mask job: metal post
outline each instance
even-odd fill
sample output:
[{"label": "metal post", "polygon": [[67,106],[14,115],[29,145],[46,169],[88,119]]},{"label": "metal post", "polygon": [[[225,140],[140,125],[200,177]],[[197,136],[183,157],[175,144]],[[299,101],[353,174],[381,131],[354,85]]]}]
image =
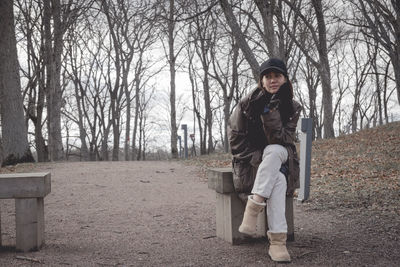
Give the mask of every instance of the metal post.
[{"label": "metal post", "polygon": [[182,124],[181,128],[184,132],[184,147],[185,159],[189,158],[188,157],[187,139],[187,126],[186,124]]},{"label": "metal post", "polygon": [[181,141],[181,136],[178,136],[179,146],[179,158],[183,157],[182,156],[182,152]]},{"label": "metal post", "polygon": [[1,206],[0,208],[0,248],[2,245],[2,240],[1,225]]},{"label": "metal post", "polygon": [[312,118],[302,118],[299,122],[298,129],[299,127],[301,132],[300,137],[300,186],[298,198],[299,201],[304,201],[309,198],[310,188],[310,175],[311,157],[312,135]]}]

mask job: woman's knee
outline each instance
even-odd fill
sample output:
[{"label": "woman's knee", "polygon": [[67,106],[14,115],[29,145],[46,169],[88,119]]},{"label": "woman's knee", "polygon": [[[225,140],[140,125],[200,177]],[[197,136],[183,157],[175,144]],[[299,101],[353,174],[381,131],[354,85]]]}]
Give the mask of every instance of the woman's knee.
[{"label": "woman's knee", "polygon": [[266,146],[263,152],[263,159],[268,156],[269,157],[276,157],[280,159],[282,163],[286,162],[288,155],[287,149],[283,146],[278,144],[273,144]]}]

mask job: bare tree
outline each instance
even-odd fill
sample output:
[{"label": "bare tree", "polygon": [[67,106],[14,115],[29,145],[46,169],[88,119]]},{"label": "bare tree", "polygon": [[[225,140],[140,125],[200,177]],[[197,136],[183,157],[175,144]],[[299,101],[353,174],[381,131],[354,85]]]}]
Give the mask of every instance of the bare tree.
[{"label": "bare tree", "polygon": [[138,96],[140,99],[139,103],[140,103],[139,111],[138,115],[139,119],[139,136],[137,157],[136,160],[146,160],[146,150],[148,139],[147,132],[149,127],[149,123],[148,119],[149,117],[149,113],[151,110],[151,101],[155,92],[155,88],[154,87],[150,89],[152,90],[146,90],[146,88],[144,88],[140,91],[140,95]]},{"label": "bare tree", "polygon": [[366,22],[359,25],[365,33],[374,38],[387,52],[391,60],[394,71],[397,91],[397,97],[400,105],[400,40],[399,36],[400,30],[400,2],[397,0],[384,1],[384,2],[376,0],[367,1],[357,0],[359,1],[349,0],[362,14]]},{"label": "bare tree", "polygon": [[3,157],[2,166],[14,164],[21,162],[30,162],[34,161],[27,140],[27,129],[25,123],[21,91],[18,57],[17,53],[14,20],[13,1],[9,0],[5,1],[0,1],[0,65],[0,107],[2,138],[2,145]]},{"label": "bare tree", "polygon": [[260,12],[263,23],[263,29],[264,27],[263,35],[263,39],[267,47],[268,55],[270,57],[279,57],[284,59],[284,55],[281,55],[279,49],[275,31],[274,22],[274,16],[277,2],[274,0],[264,1],[266,0],[254,0]]},{"label": "bare tree", "polygon": [[320,77],[317,72],[313,64],[306,58],[304,58],[304,63],[300,65],[300,72],[307,86],[308,92],[308,101],[305,101],[302,96],[301,92],[298,92],[299,100],[302,105],[304,110],[307,106],[308,112],[303,110],[304,114],[310,118],[312,118],[313,124],[312,122],[313,130],[313,140],[322,138],[322,124],[319,119],[319,115],[317,103],[317,97],[318,93],[317,89],[320,84]]},{"label": "bare tree", "polygon": [[245,57],[252,70],[253,77],[257,82],[259,78],[259,64],[257,61],[255,56],[247,42],[244,34],[240,26],[237,21],[233,11],[230,3],[226,0],[219,0],[220,4],[225,16],[227,24],[229,25],[235,38]]},{"label": "bare tree", "polygon": [[[213,50],[211,54],[212,59],[213,71],[214,72],[209,75],[216,80],[220,87],[222,92],[222,97],[223,115],[224,124],[222,138],[225,153],[229,151],[229,145],[227,133],[227,128],[232,108],[231,106],[235,92],[239,91],[239,81],[240,77],[245,77],[240,71],[239,67],[242,63],[244,59],[240,57],[239,47],[233,37],[228,35],[221,40],[225,45],[221,47],[221,51],[217,52],[216,46]],[[218,53],[221,57],[217,58]],[[218,60],[220,59],[226,59],[224,60]]]},{"label": "bare tree", "polygon": [[168,63],[170,76],[169,101],[170,122],[171,140],[171,153],[173,158],[178,158],[178,152],[177,143],[178,139],[177,106],[176,83],[176,74],[179,64],[177,61],[179,55],[185,46],[185,42],[178,43],[179,34],[183,29],[182,25],[178,23],[183,13],[183,11],[187,2],[183,1],[167,0],[159,0],[157,3],[159,4],[160,10],[158,15],[160,19],[159,22],[159,26],[161,30],[166,38],[166,44],[164,43],[164,39],[161,39],[165,54]]},{"label": "bare tree", "polygon": [[[213,13],[209,12],[204,15],[195,17],[193,23],[190,25],[189,30],[194,41],[195,50],[198,58],[200,60],[202,68],[202,79],[204,99],[205,115],[205,132],[204,139],[208,134],[208,140],[207,153],[211,153],[214,149],[212,129],[213,127],[213,117],[211,103],[211,87],[210,74],[211,60],[213,49],[216,43],[217,29],[217,22],[213,16]],[[200,6],[195,4],[196,13],[200,11]]]},{"label": "bare tree", "polygon": [[[348,68],[352,68],[354,75],[355,83],[353,87],[354,91],[352,92],[354,99],[351,118],[352,132],[356,132],[358,128],[358,114],[360,114],[360,110],[361,106],[360,102],[361,92],[366,83],[367,75],[371,67],[370,62],[362,63],[361,54],[364,52],[357,50],[356,46],[352,44],[351,49],[353,58],[353,63],[349,65],[355,66]],[[355,40],[354,44],[358,43]],[[362,127],[362,121],[361,123],[361,129]]]},{"label": "bare tree", "polygon": [[[334,130],[333,126],[334,120],[332,102],[332,91],[330,66],[328,54],[331,47],[342,38],[341,28],[337,28],[337,31],[329,44],[328,43],[326,25],[324,15],[324,9],[321,0],[311,0],[311,5],[316,21],[316,27],[310,20],[305,13],[309,12],[308,10],[302,11],[301,6],[307,6],[302,3],[286,0],[282,0],[291,10],[297,14],[301,22],[299,25],[304,24],[311,37],[309,46],[305,47],[303,45],[299,40],[303,35],[298,36],[290,29],[288,24],[283,22],[288,34],[308,59],[317,69],[321,79],[324,116],[324,137],[329,138],[334,137]],[[317,57],[307,48],[312,47],[316,47],[317,51]]]},{"label": "bare tree", "polygon": [[344,122],[345,116],[349,114],[347,112],[343,107],[343,101],[347,93],[350,89],[352,78],[352,73],[348,71],[346,59],[348,57],[347,46],[349,44],[344,42],[342,46],[338,47],[338,49],[335,49],[333,61],[334,61],[334,66],[333,70],[336,75],[336,90],[333,92],[336,92],[337,98],[334,110],[334,117],[337,117],[339,135],[344,133],[348,133],[348,123]]},{"label": "bare tree", "polygon": [[[102,0],[102,10],[106,16],[110,32],[114,52],[115,80],[114,85],[110,88],[113,129],[114,146],[113,151],[113,160],[118,160],[122,109],[126,107],[125,112],[126,116],[125,139],[125,160],[129,160],[129,151],[131,112],[131,101],[139,96],[137,91],[140,87],[140,77],[146,68],[143,64],[143,54],[155,40],[153,33],[154,18],[152,18],[150,6],[147,2],[139,1],[117,1],[117,3],[110,1]],[[129,74],[132,68],[135,54],[138,53],[137,63],[139,66],[135,68],[135,79],[129,81]],[[134,137],[132,142],[135,142],[137,119],[135,119]],[[131,92],[136,84],[136,94],[132,96]]]},{"label": "bare tree", "polygon": [[199,136],[198,140],[200,140],[200,154],[206,154],[206,145],[203,140],[203,136],[207,134],[203,130],[203,123],[204,119],[201,114],[201,105],[200,101],[201,97],[197,79],[198,76],[197,71],[195,68],[194,60],[195,52],[192,48],[191,42],[187,45],[188,65],[188,74],[191,86],[192,105],[193,113],[193,128],[195,134],[196,125],[196,121],[197,121]]},{"label": "bare tree", "polygon": [[45,51],[44,50],[44,30],[41,24],[43,13],[43,6],[35,4],[30,1],[16,1],[17,9],[20,15],[16,27],[26,39],[26,47],[22,47],[22,51],[25,51],[27,57],[21,57],[20,61],[25,58],[26,62],[21,65],[26,65],[27,69],[21,68],[22,78],[26,78],[27,82],[23,92],[24,97],[26,100],[26,126],[28,129],[29,119],[34,127],[34,144],[37,156],[37,161],[42,162],[48,160],[48,148],[43,131],[45,130],[44,124],[46,119],[44,112],[45,108],[45,68],[43,63]]}]

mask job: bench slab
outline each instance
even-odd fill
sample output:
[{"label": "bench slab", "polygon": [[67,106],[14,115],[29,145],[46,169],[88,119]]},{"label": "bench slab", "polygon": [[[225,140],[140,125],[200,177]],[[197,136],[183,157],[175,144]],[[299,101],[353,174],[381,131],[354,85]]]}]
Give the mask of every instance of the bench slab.
[{"label": "bench slab", "polygon": [[15,173],[11,174],[0,174],[0,199],[23,198],[31,198],[44,197],[51,192],[51,182],[50,173]]},{"label": "bench slab", "polygon": [[217,192],[222,194],[227,193],[231,193],[235,192],[235,191],[232,179],[232,168],[214,168],[209,170],[207,174],[208,182],[208,188],[211,189],[215,190]]}]

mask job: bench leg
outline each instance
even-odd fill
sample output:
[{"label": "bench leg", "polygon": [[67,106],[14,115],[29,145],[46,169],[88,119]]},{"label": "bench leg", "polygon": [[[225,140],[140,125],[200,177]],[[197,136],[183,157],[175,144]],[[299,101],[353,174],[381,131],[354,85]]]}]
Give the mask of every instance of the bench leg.
[{"label": "bench leg", "polygon": [[17,251],[25,252],[37,250],[42,246],[44,239],[44,198],[26,198],[22,199],[15,199],[16,221],[16,247]]},{"label": "bench leg", "polygon": [[286,197],[286,207],[285,212],[288,229],[287,237],[287,241],[294,241],[294,223],[293,204],[293,197]]},{"label": "bench leg", "polygon": [[[240,200],[236,193],[219,194],[217,191],[216,196],[216,236],[234,245],[242,243],[250,239],[248,237],[238,231],[238,229],[242,221],[245,208],[245,204]],[[260,213],[257,219],[257,229],[256,238],[261,238],[265,237],[266,233],[265,222],[265,210]]]}]

